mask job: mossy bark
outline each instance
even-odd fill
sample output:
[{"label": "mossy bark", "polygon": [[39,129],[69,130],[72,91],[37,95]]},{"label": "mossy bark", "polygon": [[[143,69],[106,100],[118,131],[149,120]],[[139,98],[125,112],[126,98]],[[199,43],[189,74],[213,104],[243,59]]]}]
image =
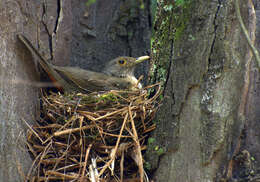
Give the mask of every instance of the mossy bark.
[{"label": "mossy bark", "polygon": [[[249,50],[238,23],[232,0],[224,1],[214,1],[206,0],[191,1],[187,0],[180,4],[171,4],[167,1],[160,1],[155,24],[156,33],[153,45],[154,69],[153,81],[163,81],[165,89],[163,93],[164,99],[156,118],[157,128],[152,137],[156,139],[149,146],[147,162],[155,172],[154,177],[157,181],[198,181],[202,182],[217,181],[226,176],[228,161],[230,161],[237,146],[241,131],[244,126],[243,98],[246,94],[244,89],[246,69],[246,56]],[[243,1],[241,5],[243,19],[248,19],[247,3]]]}]

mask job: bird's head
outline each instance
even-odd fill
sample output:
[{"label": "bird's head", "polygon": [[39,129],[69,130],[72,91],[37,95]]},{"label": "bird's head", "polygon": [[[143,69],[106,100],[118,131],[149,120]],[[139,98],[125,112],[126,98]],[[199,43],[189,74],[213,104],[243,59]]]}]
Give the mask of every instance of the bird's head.
[{"label": "bird's head", "polygon": [[149,59],[149,56],[143,56],[138,58],[128,57],[118,57],[108,62],[103,71],[106,74],[111,76],[120,77],[125,77],[128,75],[132,76],[134,73],[135,66],[140,63],[144,61]]}]

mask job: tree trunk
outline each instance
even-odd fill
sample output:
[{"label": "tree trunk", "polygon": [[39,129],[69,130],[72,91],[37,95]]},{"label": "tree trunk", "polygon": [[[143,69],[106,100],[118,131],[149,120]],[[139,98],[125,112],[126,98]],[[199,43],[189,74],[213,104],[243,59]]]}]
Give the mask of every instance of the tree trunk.
[{"label": "tree trunk", "polygon": [[[132,0],[125,1],[115,0],[97,0],[94,4],[86,5],[87,1],[73,0],[44,0],[40,1],[28,0],[22,0],[16,1],[4,0],[0,2],[0,21],[1,19],[0,32],[1,40],[0,45],[1,51],[0,76],[0,90],[2,97],[0,97],[0,163],[0,177],[1,181],[23,181],[28,172],[32,162],[27,151],[25,140],[27,127],[25,121],[32,125],[37,117],[39,75],[34,65],[33,58],[23,45],[17,41],[16,34],[22,33],[38,48],[40,52],[54,64],[59,65],[67,65],[69,64],[92,70],[100,70],[107,61],[118,56],[140,56],[149,53],[150,43],[150,29],[149,2]],[[148,62],[141,66],[137,72],[138,76],[148,69]]]},{"label": "tree trunk", "polygon": [[[149,54],[150,44],[150,36],[151,26],[149,10],[149,1],[127,0],[128,1],[116,0],[97,0],[97,2],[86,7],[85,1],[79,0],[72,1],[73,22],[72,51],[71,64],[80,66],[84,68],[97,71],[101,70],[106,62],[118,56],[131,56],[136,57]],[[149,63],[147,62],[141,65],[137,71],[138,76],[142,73],[147,72]],[[139,2],[143,2],[144,7],[142,10],[142,4]]]},{"label": "tree trunk", "polygon": [[[32,36],[37,27],[33,25],[33,22],[27,19],[29,15],[33,21],[36,17],[36,8],[38,4],[36,3],[27,4],[25,0],[17,1],[4,1],[6,0],[0,2],[0,51],[1,62],[0,65],[0,91],[1,95],[0,100],[0,181],[24,181],[24,176],[28,171],[32,162],[26,148],[25,132],[26,126],[23,120],[27,121],[29,124],[35,118],[38,93],[37,89],[32,86],[38,76],[27,61],[31,59],[30,54],[21,47],[16,38],[16,33],[24,31],[30,33]],[[24,12],[25,8],[29,12]]]},{"label": "tree trunk", "polygon": [[[252,56],[242,33],[237,19],[233,0],[221,1],[200,0],[196,1],[180,1],[172,4],[167,1],[159,2],[155,26],[156,32],[152,50],[155,63],[153,81],[163,81],[165,88],[163,94],[164,98],[156,118],[157,128],[149,143],[149,150],[146,163],[155,171],[154,176],[155,181],[197,182],[204,182],[225,180],[232,177],[233,156],[238,153],[246,117],[246,105],[248,97],[249,79],[249,67]],[[248,1],[240,1],[240,7],[244,21],[248,23]]]}]

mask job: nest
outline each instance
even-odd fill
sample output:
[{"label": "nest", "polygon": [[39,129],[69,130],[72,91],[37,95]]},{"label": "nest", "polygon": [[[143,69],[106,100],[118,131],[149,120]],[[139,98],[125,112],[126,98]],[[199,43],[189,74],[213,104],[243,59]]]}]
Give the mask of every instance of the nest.
[{"label": "nest", "polygon": [[[67,94],[63,95],[57,93],[53,93],[49,95],[44,94],[42,101],[41,117],[36,126],[29,126],[27,137],[27,144],[34,161],[29,172],[28,177],[30,181],[72,181],[89,182],[118,181],[149,181],[143,167],[143,159],[142,154],[145,150],[148,133],[155,129],[155,125],[152,120],[158,105],[158,97],[160,94],[160,86],[153,85],[141,90],[135,91],[111,91],[103,93],[82,94],[80,93]],[[150,89],[157,90],[153,97],[149,98]]]}]

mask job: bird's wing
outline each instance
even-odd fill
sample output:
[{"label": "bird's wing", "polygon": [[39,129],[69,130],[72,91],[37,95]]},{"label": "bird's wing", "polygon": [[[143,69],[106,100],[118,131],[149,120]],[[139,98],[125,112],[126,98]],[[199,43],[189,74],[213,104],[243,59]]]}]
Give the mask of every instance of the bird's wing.
[{"label": "bird's wing", "polygon": [[67,78],[63,78],[69,82],[72,82],[78,87],[86,91],[87,92],[99,91],[103,91],[117,89],[128,89],[131,87],[131,83],[129,81],[122,78],[114,77],[109,76],[105,74],[91,71],[78,68],[74,67],[55,67],[55,68],[59,73],[65,77]]}]

